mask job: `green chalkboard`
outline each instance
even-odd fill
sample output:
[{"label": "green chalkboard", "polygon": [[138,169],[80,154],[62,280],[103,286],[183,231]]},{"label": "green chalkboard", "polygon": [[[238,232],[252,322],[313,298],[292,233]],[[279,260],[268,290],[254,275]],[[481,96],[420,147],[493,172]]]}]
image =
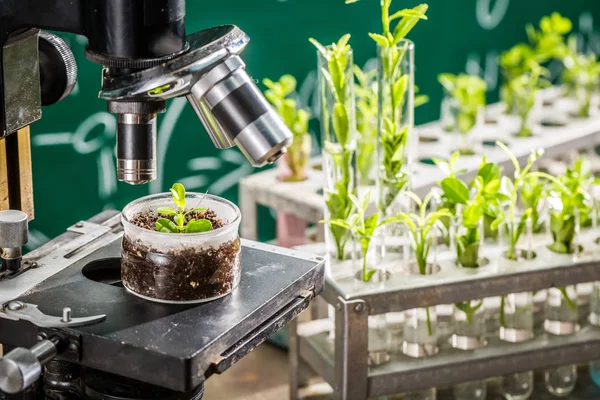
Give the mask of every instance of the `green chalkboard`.
[{"label": "green chalkboard", "polygon": [[[106,112],[106,103],[98,98],[101,68],[87,61],[83,54],[86,39],[69,35],[62,35],[71,45],[79,66],[79,81],[74,93],[59,104],[43,109],[43,120],[32,126],[33,160],[36,219],[31,227],[31,245],[35,246],[63,231],[71,223],[88,217],[106,207],[122,207],[134,198],[167,189],[175,180],[183,181],[190,190],[207,191],[237,201],[237,181],[253,171],[237,150],[216,151],[189,105],[182,99],[171,100],[167,113],[159,116],[158,151],[160,171],[159,180],[149,185],[134,187],[116,181],[114,153],[115,118]],[[258,82],[267,77],[275,78],[285,73],[293,74],[300,82],[300,97],[307,106],[312,106],[316,78],[315,51],[306,39],[312,36],[324,43],[329,43],[347,32],[351,33],[356,63],[362,66],[374,56],[374,46],[366,32],[379,30],[379,0],[363,0],[353,5],[344,5],[344,0],[235,0],[213,1],[188,0],[186,24],[189,32],[220,24],[232,23],[241,27],[253,40],[243,55],[249,72]],[[416,44],[416,81],[422,92],[431,95],[431,102],[417,111],[418,124],[438,117],[441,92],[436,80],[437,73],[468,71],[484,75],[491,89],[490,100],[494,100],[498,83],[497,53],[526,38],[524,28],[526,22],[536,22],[544,15],[556,10],[573,19],[576,31],[597,51],[600,40],[600,1],[592,0],[430,0],[429,20],[419,24],[410,37]],[[272,218],[263,212],[260,232],[262,240],[273,236]],[[411,0],[395,0],[393,8],[413,7],[419,2]]]}]

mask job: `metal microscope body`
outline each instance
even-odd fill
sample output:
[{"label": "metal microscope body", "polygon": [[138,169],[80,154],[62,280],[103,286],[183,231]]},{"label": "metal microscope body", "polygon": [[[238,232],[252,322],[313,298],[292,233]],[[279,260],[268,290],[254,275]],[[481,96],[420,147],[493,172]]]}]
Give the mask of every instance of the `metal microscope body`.
[{"label": "metal microscope body", "polygon": [[[44,365],[54,358],[68,366],[91,368],[87,375],[95,377],[85,390],[107,377],[98,377],[100,371],[139,381],[180,392],[189,392],[198,399],[203,381],[213,373],[221,373],[297,315],[323,287],[323,259],[283,252],[270,246],[249,242],[242,243],[246,287],[222,300],[198,307],[165,307],[130,297],[119,287],[121,226],[119,215],[104,213],[71,226],[66,233],[23,257],[21,248],[27,241],[27,223],[34,218],[29,125],[41,118],[41,105],[51,105],[67,96],[75,84],[77,72],[74,56],[63,40],[40,29],[47,29],[84,35],[89,41],[84,55],[91,61],[103,66],[100,98],[106,99],[109,112],[117,114],[117,168],[119,180],[138,185],[156,178],[156,115],[165,110],[167,99],[185,95],[217,148],[239,147],[254,167],[271,163],[284,154],[293,137],[246,72],[240,54],[250,39],[235,25],[220,26],[189,35],[184,31],[185,0],[2,0],[0,8],[0,343],[16,348],[0,359],[0,389],[8,393],[20,393],[39,379]],[[54,365],[48,372],[50,387],[57,376],[72,376],[72,369],[61,375],[62,365]],[[272,276],[268,270],[288,266],[284,273]],[[70,387],[67,382],[58,382],[58,389]],[[217,322],[210,322],[215,315],[223,315]],[[173,334],[179,341],[166,340]]]}]

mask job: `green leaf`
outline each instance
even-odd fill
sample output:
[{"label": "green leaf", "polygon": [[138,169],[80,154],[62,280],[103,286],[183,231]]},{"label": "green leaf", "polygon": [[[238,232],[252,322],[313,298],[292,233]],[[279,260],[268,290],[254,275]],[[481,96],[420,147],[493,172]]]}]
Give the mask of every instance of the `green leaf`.
[{"label": "green leaf", "polygon": [[403,75],[394,83],[393,87],[393,91],[394,103],[397,107],[401,108],[403,103],[404,97],[408,84],[408,75]]},{"label": "green leaf", "polygon": [[415,14],[412,16],[403,17],[398,23],[394,29],[393,36],[395,43],[397,43],[405,37],[414,27],[420,19],[426,19],[425,14],[428,8],[428,4],[422,4],[413,8]]},{"label": "green leaf", "polygon": [[451,171],[449,163],[445,160],[440,158],[435,158],[436,157],[432,158],[433,163],[446,175],[446,176],[451,175],[452,171]]},{"label": "green leaf", "polygon": [[367,271],[364,277],[365,278],[365,282],[369,282],[372,277],[377,271],[376,269],[372,269]]},{"label": "green leaf", "polygon": [[378,226],[379,217],[379,213],[375,213],[365,220],[365,234],[368,236],[372,236],[375,230]]},{"label": "green leaf", "polygon": [[315,39],[314,38],[310,38],[309,41],[312,45],[313,44],[325,59],[329,59],[330,57],[329,53],[326,47],[325,47],[321,44]]},{"label": "green leaf", "polygon": [[179,231],[177,227],[174,222],[168,219],[164,218],[161,218],[156,221],[155,227],[158,232],[169,233],[178,233]]},{"label": "green leaf", "polygon": [[391,45],[390,44],[387,38],[381,35],[373,33],[369,33],[369,37],[375,41],[378,44],[383,47],[388,47]]},{"label": "green leaf", "polygon": [[186,233],[198,233],[210,231],[212,228],[212,223],[208,220],[204,219],[200,219],[198,220],[193,220],[188,223],[186,227]]},{"label": "green leaf", "polygon": [[171,207],[161,207],[157,209],[157,213],[167,216],[173,216],[177,214]]},{"label": "green leaf", "polygon": [[494,163],[486,163],[480,167],[478,171],[478,176],[480,176],[483,180],[484,185],[488,185],[491,181],[499,180],[501,173],[500,167]]},{"label": "green leaf", "polygon": [[345,147],[347,143],[349,136],[349,129],[350,129],[348,117],[344,104],[340,103],[336,103],[334,107],[333,123],[334,131],[339,142],[341,146]]},{"label": "green leaf", "polygon": [[185,209],[186,205],[186,194],[185,187],[180,183],[175,183],[170,190],[172,194],[173,200],[177,207],[181,210]]},{"label": "green leaf", "polygon": [[187,213],[198,211],[206,211],[206,208],[202,207],[196,207],[198,208],[189,209]]},{"label": "green leaf", "polygon": [[391,21],[392,20],[397,19],[403,17],[415,17],[419,19],[427,20],[427,16],[425,14],[424,16],[424,11],[420,11],[423,9],[419,9],[415,8],[416,9],[404,9],[396,12],[389,17]]},{"label": "green leaf", "polygon": [[449,200],[456,204],[466,204],[469,200],[469,189],[466,184],[457,178],[453,177],[448,177],[443,179],[440,184],[445,195]]},{"label": "green leaf", "polygon": [[342,36],[337,43],[337,47],[339,51],[340,51],[348,44],[351,37],[351,35],[350,34],[346,34]]},{"label": "green leaf", "polygon": [[184,226],[185,218],[182,214],[176,214],[173,219],[177,226],[182,227]]}]

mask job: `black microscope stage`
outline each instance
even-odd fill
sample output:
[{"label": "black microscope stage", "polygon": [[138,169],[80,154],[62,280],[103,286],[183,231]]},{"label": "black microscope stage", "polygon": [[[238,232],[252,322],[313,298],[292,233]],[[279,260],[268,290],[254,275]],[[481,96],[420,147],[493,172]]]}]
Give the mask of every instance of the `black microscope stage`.
[{"label": "black microscope stage", "polygon": [[[198,387],[209,375],[222,372],[295,317],[308,306],[311,299],[322,291],[324,279],[324,262],[320,258],[255,242],[243,241],[242,259],[243,265],[241,283],[231,294],[215,301],[198,305],[172,305],[149,302],[127,292],[120,284],[120,236],[115,234],[115,239],[97,249],[35,287],[17,300],[38,305],[40,311],[48,315],[60,316],[64,307],[72,308],[74,317],[107,314],[104,321],[93,325],[75,328],[44,329],[27,322],[0,318],[0,343],[10,346],[28,347],[36,343],[38,335],[56,332],[68,337],[71,345],[55,359],[74,362],[83,366],[182,392]],[[103,224],[116,224],[114,217]]]}]

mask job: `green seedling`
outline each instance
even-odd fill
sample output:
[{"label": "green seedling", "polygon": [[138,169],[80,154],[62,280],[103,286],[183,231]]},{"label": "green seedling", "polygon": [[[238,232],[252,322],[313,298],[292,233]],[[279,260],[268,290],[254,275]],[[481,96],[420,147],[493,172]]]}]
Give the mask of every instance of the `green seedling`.
[{"label": "green seedling", "polygon": [[212,230],[212,223],[206,219],[192,219],[186,223],[186,217],[191,213],[197,211],[205,211],[205,208],[198,208],[187,209],[186,194],[184,186],[180,183],[175,183],[170,190],[172,195],[172,198],[177,210],[170,207],[162,207],[157,209],[157,213],[170,218],[159,218],[156,222],[156,230],[165,233],[197,233],[206,232]]},{"label": "green seedling", "polygon": [[[535,103],[537,91],[540,87],[546,87],[551,84],[543,77],[548,76],[549,72],[539,64],[546,59],[541,59],[529,45],[521,43],[501,54],[499,61],[501,69],[504,79],[504,83],[501,89],[501,97],[506,106],[506,111],[514,113],[521,117],[523,124],[526,124],[529,114]],[[526,136],[532,133],[525,130],[520,130],[520,136]]]},{"label": "green seedling", "polygon": [[543,149],[533,150],[528,158],[526,166],[521,167],[515,155],[502,142],[498,141],[496,143],[509,157],[515,169],[513,180],[506,177],[502,177],[501,187],[501,191],[508,196],[506,202],[508,209],[508,216],[503,213],[492,223],[491,228],[496,230],[501,223],[507,219],[509,220],[505,227],[509,242],[506,257],[512,260],[517,260],[519,257],[517,249],[517,245],[521,236],[530,222],[532,208],[526,208],[520,219],[516,222],[516,213],[519,194],[524,181],[536,176],[544,178],[546,174],[539,172],[532,172],[531,170],[535,163],[543,154]]},{"label": "green seedling", "polygon": [[550,82],[545,78],[550,75],[548,70],[533,62],[530,71],[513,79],[507,83],[507,90],[511,93],[512,99],[512,111],[520,118],[520,127],[516,134],[518,137],[530,137],[533,133],[528,123],[530,115],[535,105],[538,92],[540,88],[546,87],[550,86]]},{"label": "green seedling", "polygon": [[485,81],[477,76],[465,74],[454,75],[454,74],[445,73],[438,75],[438,80],[445,90],[455,103],[453,109],[455,116],[455,125],[453,128],[462,134],[467,134],[476,126],[479,112],[486,104],[485,94],[487,89],[487,85]]},{"label": "green seedling", "polygon": [[469,184],[473,188],[478,179],[481,179],[482,188],[481,193],[485,201],[483,207],[484,238],[496,239],[498,235],[498,229],[492,229],[492,223],[503,216],[503,211],[510,196],[503,191],[502,179],[502,169],[495,163],[489,162],[484,155],[480,164],[476,178]]},{"label": "green seedling", "polygon": [[[427,208],[435,193],[431,192],[422,200],[415,194],[407,191],[407,195],[415,202],[418,207],[418,213],[400,212],[395,218],[396,221],[402,224],[407,228],[415,256],[419,274],[423,275],[427,274],[428,259],[432,241],[433,229],[437,226],[437,222],[444,217],[451,217],[452,215],[447,209],[441,209],[428,213]],[[429,308],[426,307],[428,335],[432,336],[432,329],[430,317]]]},{"label": "green seedling", "polygon": [[526,25],[526,30],[530,45],[532,46],[537,58],[541,62],[552,59],[563,59],[569,52],[565,37],[572,29],[572,24],[571,20],[562,16],[559,12],[555,12],[550,15],[542,17],[539,24],[539,29],[537,29],[531,24]]},{"label": "green seedling", "polygon": [[375,232],[378,228],[384,225],[396,221],[392,218],[380,221],[378,212],[377,212],[366,218],[366,212],[370,202],[370,192],[367,192],[361,202],[354,194],[349,196],[354,205],[356,212],[350,217],[348,221],[340,219],[324,221],[325,222],[353,232],[356,237],[359,241],[363,258],[362,273],[361,275],[364,282],[370,281],[373,275],[377,270],[368,268],[367,257],[368,251]]},{"label": "green seedling", "polygon": [[545,194],[545,182],[536,176],[530,176],[523,180],[520,195],[521,202],[526,209],[530,209],[531,224],[533,233],[540,233],[544,227],[544,222],[540,216],[541,203]]},{"label": "green seedling", "polygon": [[456,223],[459,223],[463,229],[456,229],[456,234],[454,238],[456,250],[457,261],[460,266],[467,268],[476,268],[480,267],[479,251],[482,239],[480,225],[482,223],[485,200],[482,194],[483,188],[483,181],[481,177],[476,178],[475,190],[470,191],[468,186],[458,178],[450,176],[440,182],[444,197],[452,203],[456,205],[460,205],[461,212],[459,218],[456,218]]},{"label": "green seedling", "polygon": [[290,75],[284,75],[276,82],[269,79],[264,79],[263,83],[267,88],[264,94],[276,111],[293,134],[293,143],[287,148],[286,159],[291,174],[287,181],[300,181],[305,179],[305,170],[309,160],[310,154],[310,150],[306,151],[305,140],[308,133],[308,126],[311,116],[309,112],[299,107],[297,101],[291,97],[295,92],[297,84],[296,79]]},{"label": "green seedling", "polygon": [[563,62],[565,69],[564,73],[571,85],[574,92],[573,95],[578,98],[579,107],[577,112],[577,116],[587,119],[590,115],[592,98],[595,90],[600,80],[600,63],[595,54],[586,55],[572,52],[563,58]]},{"label": "green seedling", "polygon": [[589,186],[585,177],[581,175],[583,159],[579,159],[575,163],[573,167],[568,169],[564,176],[557,178],[546,174],[542,176],[551,182],[547,191],[547,200],[550,210],[550,229],[553,240],[553,244],[549,245],[549,249],[557,253],[566,254],[572,254],[577,251],[576,236],[581,222],[582,225],[592,212],[592,202],[587,190]]},{"label": "green seedling", "polygon": [[[319,69],[327,84],[328,89],[333,99],[333,116],[329,115],[326,94],[322,92],[322,125],[325,145],[324,149],[330,156],[339,173],[338,181],[334,183],[334,190],[326,190],[324,194],[331,220],[348,220],[352,212],[353,207],[349,194],[357,192],[352,184],[351,165],[355,150],[353,136],[355,129],[351,124],[349,115],[353,101],[349,95],[348,84],[352,82],[347,75],[348,65],[350,58],[351,47],[348,43],[351,35],[346,34],[337,42],[328,47],[322,45],[314,39],[309,39],[327,63]],[[347,254],[345,250],[349,237],[348,230],[338,225],[329,224],[329,228],[335,243],[337,260],[343,260]],[[333,127],[333,133],[330,129],[330,119]]]},{"label": "green seedling", "polygon": [[[454,178],[459,174],[466,172],[466,169],[456,170],[456,164],[460,157],[460,152],[454,152],[448,160],[434,157],[432,160],[437,167],[443,172],[446,177]],[[456,215],[457,204],[452,196],[447,196],[442,189],[439,200],[439,207],[446,209],[454,216]],[[446,232],[450,232],[450,226],[452,218],[448,217],[442,217],[440,220],[444,227]],[[449,235],[446,235],[445,241],[448,246],[450,241]],[[441,186],[441,182],[437,183]]]},{"label": "green seedling", "polygon": [[380,196],[379,208],[384,214],[396,197],[408,183],[408,177],[404,167],[406,163],[406,148],[411,127],[405,117],[406,97],[411,84],[409,75],[403,70],[402,65],[407,62],[406,58],[409,42],[399,45],[420,20],[426,20],[427,4],[422,4],[410,9],[404,9],[390,14],[391,0],[381,0],[382,34],[370,33],[369,35],[379,46],[380,56],[381,92],[380,97],[384,100],[381,106],[380,159],[381,184],[386,186],[386,196]]},{"label": "green seedling", "polygon": [[455,306],[460,310],[465,313],[467,324],[471,324],[473,319],[473,315],[481,308],[483,304],[483,300],[479,300],[477,301],[470,301],[455,303]]}]

